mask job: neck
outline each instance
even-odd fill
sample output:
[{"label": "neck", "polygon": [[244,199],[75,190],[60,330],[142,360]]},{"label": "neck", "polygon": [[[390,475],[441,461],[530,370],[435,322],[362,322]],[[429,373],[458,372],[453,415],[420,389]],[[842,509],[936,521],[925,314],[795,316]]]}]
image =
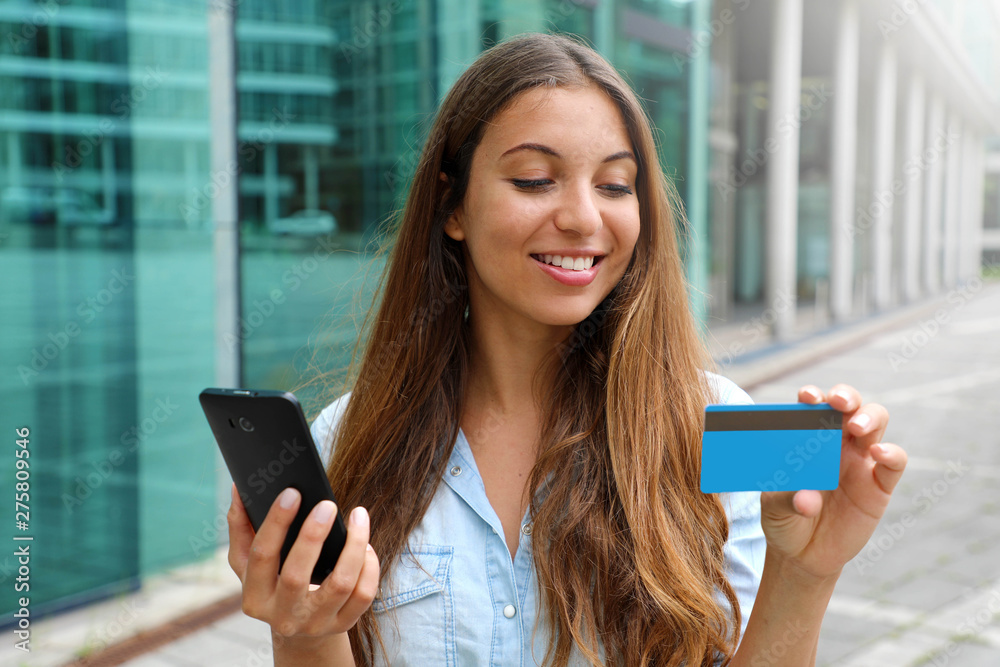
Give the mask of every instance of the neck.
[{"label": "neck", "polygon": [[569,335],[570,327],[556,327],[540,325],[535,327],[513,327],[487,317],[478,319],[474,313],[470,320],[472,347],[465,403],[472,413],[485,413],[497,415],[519,414],[535,414],[538,410],[538,390],[545,392],[552,378],[538,373],[550,372],[543,368],[555,347]]}]

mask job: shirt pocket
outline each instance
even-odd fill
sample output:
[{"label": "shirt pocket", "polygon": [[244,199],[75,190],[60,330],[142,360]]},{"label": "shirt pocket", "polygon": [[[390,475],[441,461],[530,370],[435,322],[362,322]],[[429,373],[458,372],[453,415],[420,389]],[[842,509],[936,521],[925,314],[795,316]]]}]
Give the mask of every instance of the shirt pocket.
[{"label": "shirt pocket", "polygon": [[408,551],[397,562],[388,581],[382,583],[382,595],[373,602],[372,608],[379,626],[386,649],[385,664],[397,666],[418,665],[455,665],[456,646],[452,578],[453,547],[445,546],[422,545],[417,549]]}]

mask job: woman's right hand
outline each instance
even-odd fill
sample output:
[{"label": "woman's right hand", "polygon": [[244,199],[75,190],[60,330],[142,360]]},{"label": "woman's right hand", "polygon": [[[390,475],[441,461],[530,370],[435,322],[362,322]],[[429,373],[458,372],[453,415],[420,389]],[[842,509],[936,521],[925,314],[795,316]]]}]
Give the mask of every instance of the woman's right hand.
[{"label": "woman's right hand", "polygon": [[289,526],[296,515],[302,497],[297,490],[289,488],[280,493],[256,535],[234,485],[232,503],[227,516],[230,540],[229,563],[242,582],[242,608],[244,613],[269,624],[273,632],[285,638],[315,638],[346,633],[370,606],[377,592],[380,568],[377,556],[369,544],[369,518],[365,508],[358,507],[351,514],[347,523],[347,539],[343,550],[333,570],[318,588],[309,582],[323,543],[331,529],[337,508],[332,501],[324,500],[315,506],[304,523],[279,573],[280,552]]}]

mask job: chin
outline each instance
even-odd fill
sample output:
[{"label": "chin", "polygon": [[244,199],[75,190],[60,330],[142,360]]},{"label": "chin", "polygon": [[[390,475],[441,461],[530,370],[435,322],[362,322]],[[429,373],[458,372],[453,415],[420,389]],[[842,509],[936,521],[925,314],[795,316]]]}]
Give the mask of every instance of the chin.
[{"label": "chin", "polygon": [[599,304],[588,304],[579,306],[547,309],[544,313],[539,315],[538,321],[549,326],[559,326],[572,327],[578,325],[590,316]]}]

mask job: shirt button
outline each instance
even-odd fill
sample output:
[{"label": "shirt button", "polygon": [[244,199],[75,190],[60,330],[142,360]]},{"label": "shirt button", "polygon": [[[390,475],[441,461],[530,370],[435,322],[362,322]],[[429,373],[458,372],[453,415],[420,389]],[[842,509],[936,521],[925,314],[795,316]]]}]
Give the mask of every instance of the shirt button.
[{"label": "shirt button", "polygon": [[529,537],[532,533],[532,523],[526,523],[521,526],[521,533]]},{"label": "shirt button", "polygon": [[462,473],[462,469],[461,467],[456,465],[457,466],[453,466],[450,470],[450,474],[457,477],[458,476]]},{"label": "shirt button", "polygon": [[509,619],[514,617],[516,614],[516,608],[512,605],[509,604],[504,607],[503,612],[504,616]]}]

